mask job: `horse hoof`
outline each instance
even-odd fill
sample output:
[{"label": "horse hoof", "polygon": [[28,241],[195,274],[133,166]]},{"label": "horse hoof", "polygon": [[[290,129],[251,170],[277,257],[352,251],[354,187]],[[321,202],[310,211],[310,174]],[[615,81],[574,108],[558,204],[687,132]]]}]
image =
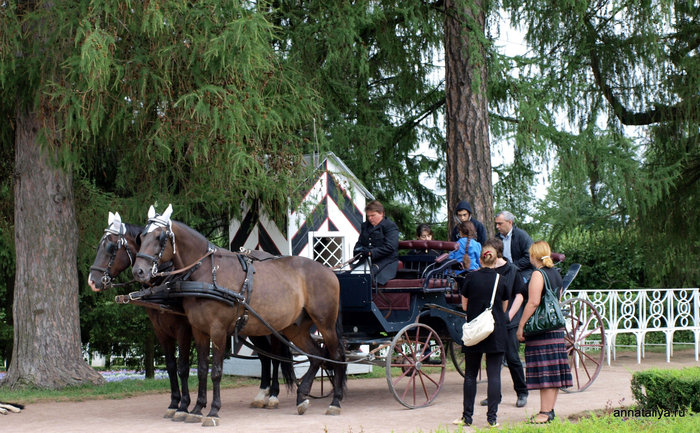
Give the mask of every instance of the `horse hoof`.
[{"label": "horse hoof", "polygon": [[310,401],[307,399],[301,403],[297,405],[297,411],[299,415],[303,415],[309,407],[310,405]]},{"label": "horse hoof", "polygon": [[263,408],[266,406],[266,402],[263,400],[255,400],[251,402],[250,406],[253,408]]},{"label": "horse hoof", "polygon": [[218,426],[220,423],[220,418],[218,417],[210,417],[208,416],[203,418],[202,426],[204,427],[211,426]]},{"label": "horse hoof", "polygon": [[330,405],[327,410],[326,413],[326,415],[334,415],[332,416],[340,415],[341,411],[341,408],[337,406]]},{"label": "horse hoof", "polygon": [[164,415],[163,414],[163,418],[172,418],[176,412],[176,409],[167,409]]},{"label": "horse hoof", "polygon": [[203,415],[199,414],[189,414],[185,417],[184,422],[187,423],[201,423],[203,418]]},{"label": "horse hoof", "polygon": [[172,421],[176,422],[180,422],[185,421],[189,414],[188,412],[180,411],[176,411],[172,418]]},{"label": "horse hoof", "polygon": [[271,409],[277,409],[279,406],[279,399],[276,397],[270,397],[266,405],[266,408]]}]

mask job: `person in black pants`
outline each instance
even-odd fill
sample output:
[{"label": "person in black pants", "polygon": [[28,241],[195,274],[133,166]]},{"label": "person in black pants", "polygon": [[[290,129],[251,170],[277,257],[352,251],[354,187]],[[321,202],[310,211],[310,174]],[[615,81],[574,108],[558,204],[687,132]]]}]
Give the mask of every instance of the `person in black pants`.
[{"label": "person in black pants", "polygon": [[[517,267],[503,258],[503,242],[498,238],[491,238],[484,244],[494,247],[497,252],[498,258],[496,262],[495,269],[500,275],[506,286],[509,301],[506,312],[508,320],[506,327],[507,331],[507,344],[505,354],[505,360],[511,376],[517,397],[516,407],[524,407],[527,403],[528,391],[525,379],[525,370],[519,352],[520,343],[517,338],[517,330],[525,303],[524,300],[527,295],[527,287],[520,276]],[[488,398],[479,402],[483,406],[488,406]]]},{"label": "person in black pants", "polygon": [[[497,412],[501,397],[501,390],[500,371],[507,340],[505,309],[508,301],[506,287],[501,278],[496,286],[497,274],[494,268],[497,257],[496,249],[490,246],[482,249],[481,260],[482,268],[476,271],[470,272],[464,277],[464,282],[461,288],[462,300],[462,306],[467,315],[467,320],[472,320],[488,308],[493,295],[492,313],[494,318],[494,331],[484,340],[473,346],[462,346],[465,354],[465,369],[463,393],[463,412],[461,417],[452,422],[458,425],[471,425],[477,388],[476,381],[482,357],[486,353],[486,368],[488,379],[488,386],[487,390],[488,400],[487,421],[490,426],[498,426],[497,417]],[[493,296],[494,286],[497,290]]]}]

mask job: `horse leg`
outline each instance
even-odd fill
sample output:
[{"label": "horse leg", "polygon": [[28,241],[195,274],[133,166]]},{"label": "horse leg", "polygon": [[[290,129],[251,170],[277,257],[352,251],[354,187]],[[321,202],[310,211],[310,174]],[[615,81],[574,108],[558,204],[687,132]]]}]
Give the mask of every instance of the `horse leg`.
[{"label": "horse leg", "polygon": [[327,415],[339,415],[341,411],[340,406],[340,402],[342,399],[347,377],[347,366],[345,363],[345,353],[343,345],[339,342],[342,334],[342,326],[339,315],[333,325],[325,327],[317,323],[317,327],[323,338],[324,348],[324,357],[339,362],[333,362],[333,375],[332,379],[333,389],[333,399],[326,412]]},{"label": "horse leg", "polygon": [[347,364],[345,364],[346,359],[344,346],[341,344],[342,326],[339,315],[336,324],[335,329],[328,338],[324,336],[325,345],[330,359],[340,362],[333,363],[333,399],[326,413],[328,415],[340,415],[340,401],[342,400],[347,381]]},{"label": "horse leg", "polygon": [[[251,403],[251,407],[258,408],[266,407],[269,402],[270,391],[271,367],[271,362],[270,358],[258,352],[258,356],[261,366],[261,381],[258,393]],[[257,347],[266,351],[270,351],[270,345],[268,339],[265,337],[250,337],[251,342]]]},{"label": "horse leg", "polygon": [[212,351],[212,355],[211,378],[213,386],[212,402],[210,411],[202,423],[203,426],[216,426],[220,424],[218,413],[221,406],[220,384],[223,373],[223,362],[225,354],[227,333],[224,328],[220,328],[211,333]]},{"label": "horse leg", "polygon": [[279,399],[278,397],[280,389],[279,384],[279,370],[280,360],[274,359],[268,359],[268,365],[272,364],[271,365],[272,373],[270,389],[270,395],[267,406],[268,409],[277,409],[279,406]]},{"label": "horse leg", "polygon": [[[302,416],[310,405],[310,401],[308,397],[315,376],[322,362],[314,357],[309,357],[309,368],[302,378],[301,382],[298,386],[297,391],[297,413]],[[298,348],[303,351],[312,355],[320,356],[323,352],[317,344],[311,337],[309,333],[310,322],[305,325],[301,325],[299,331],[288,336]]]},{"label": "horse leg", "polygon": [[156,334],[164,353],[166,368],[170,384],[171,394],[171,402],[163,417],[166,418],[172,418],[176,412],[181,399],[180,389],[178,382],[176,359],[176,349],[173,339],[158,330],[157,324],[154,321],[154,330],[156,330]]},{"label": "horse leg", "polygon": [[207,382],[209,363],[209,339],[207,335],[198,330],[193,328],[193,332],[198,354],[198,365],[197,369],[198,379],[198,395],[195,407],[185,419],[185,423],[194,423],[201,422],[203,417],[202,410],[206,406],[207,400]]},{"label": "horse leg", "polygon": [[179,353],[177,371],[181,386],[181,394],[180,403],[173,417],[173,421],[184,421],[188,414],[188,407],[190,403],[189,386],[188,384],[190,368],[190,352],[192,336],[192,331],[189,323],[184,323],[178,331],[178,345]]}]

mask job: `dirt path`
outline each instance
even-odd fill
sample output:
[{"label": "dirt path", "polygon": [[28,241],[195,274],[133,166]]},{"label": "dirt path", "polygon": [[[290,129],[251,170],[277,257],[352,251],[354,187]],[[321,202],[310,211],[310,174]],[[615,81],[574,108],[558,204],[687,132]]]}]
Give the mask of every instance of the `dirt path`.
[{"label": "dirt path", "polygon": [[[249,404],[256,392],[256,386],[222,391],[221,425],[215,428],[222,432],[233,432],[390,433],[432,432],[441,426],[449,426],[449,431],[454,431],[451,421],[460,415],[462,400],[462,378],[455,372],[448,372],[441,392],[432,406],[414,410],[405,409],[391,395],[385,379],[350,380],[340,416],[331,417],[323,415],[330,399],[313,400],[310,408],[304,416],[296,415],[294,394],[281,395],[280,408],[276,410],[252,409]],[[79,433],[202,432],[200,424],[176,423],[161,417],[169,399],[167,393],[126,399],[57,403],[40,403],[29,405],[22,413],[0,416],[0,429],[3,433],[28,432],[55,433]],[[641,365],[637,365],[635,353],[621,353],[611,366],[605,365],[595,383],[585,392],[574,394],[561,393],[556,408],[557,416],[562,417],[590,410],[631,405],[633,401],[630,388],[630,380],[633,372],[654,367],[675,368],[700,365],[695,359],[692,350],[675,353],[670,363],[666,363],[664,354],[649,353]],[[502,425],[521,422],[539,410],[539,394],[532,392],[525,408],[516,408],[514,404],[516,399],[509,373],[505,368],[502,374],[503,400],[499,408],[499,421]],[[477,407],[475,411],[475,427],[486,426],[486,407]],[[485,398],[486,384],[480,382],[477,394],[477,401]]]}]

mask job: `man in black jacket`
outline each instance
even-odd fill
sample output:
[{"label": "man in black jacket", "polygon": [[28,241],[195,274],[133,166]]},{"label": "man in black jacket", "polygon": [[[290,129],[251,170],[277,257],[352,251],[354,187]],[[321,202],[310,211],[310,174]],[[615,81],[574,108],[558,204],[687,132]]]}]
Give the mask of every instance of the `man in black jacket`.
[{"label": "man in black jacket", "polygon": [[365,262],[367,258],[371,258],[372,267],[371,272],[376,282],[381,285],[385,284],[391,279],[395,277],[398,269],[398,228],[394,222],[384,216],[384,206],[378,200],[372,200],[365,206],[366,221],[362,223],[360,235],[353,251],[354,255],[362,254],[360,263]]},{"label": "man in black jacket", "polygon": [[517,228],[514,224],[514,215],[507,211],[502,211],[496,215],[496,227],[502,240],[504,245],[503,256],[515,265],[522,276],[526,284],[529,280],[534,268],[529,259],[529,249],[533,242],[530,236],[524,230]]},{"label": "man in black jacket", "polygon": [[460,222],[467,221],[471,221],[473,224],[477,234],[476,240],[483,246],[487,239],[487,234],[485,228],[481,222],[472,217],[472,209],[468,201],[462,200],[457,205],[455,211],[455,215],[457,219],[457,223],[453,229],[451,234],[450,241],[455,242],[459,241],[459,235],[458,226]]}]

